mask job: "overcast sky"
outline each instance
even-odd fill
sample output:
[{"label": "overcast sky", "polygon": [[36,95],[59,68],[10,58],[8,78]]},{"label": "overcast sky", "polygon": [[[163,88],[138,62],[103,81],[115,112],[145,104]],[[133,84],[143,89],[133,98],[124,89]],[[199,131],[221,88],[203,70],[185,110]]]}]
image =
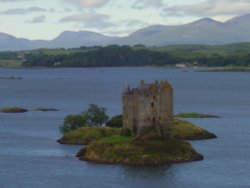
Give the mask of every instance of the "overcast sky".
[{"label": "overcast sky", "polygon": [[85,30],[98,32],[109,35],[123,36],[127,35],[136,30],[153,24],[176,25],[187,23],[205,17],[209,17],[220,21],[224,21],[232,17],[250,13],[250,0],[0,0],[0,32],[7,33],[19,37],[34,39],[53,39],[63,31],[74,31]]}]

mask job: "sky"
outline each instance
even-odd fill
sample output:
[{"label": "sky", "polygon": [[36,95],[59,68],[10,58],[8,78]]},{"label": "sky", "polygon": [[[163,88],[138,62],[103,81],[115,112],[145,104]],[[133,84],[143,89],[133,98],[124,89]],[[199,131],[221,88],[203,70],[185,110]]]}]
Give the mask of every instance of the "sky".
[{"label": "sky", "polygon": [[208,17],[220,21],[225,21],[233,17],[250,13],[250,0],[0,0],[0,32],[9,34],[21,38],[50,40],[56,37],[63,31],[81,31],[79,30],[98,32],[106,35],[115,36],[125,36],[141,28],[156,24],[167,25],[178,25],[188,23],[204,17]]}]

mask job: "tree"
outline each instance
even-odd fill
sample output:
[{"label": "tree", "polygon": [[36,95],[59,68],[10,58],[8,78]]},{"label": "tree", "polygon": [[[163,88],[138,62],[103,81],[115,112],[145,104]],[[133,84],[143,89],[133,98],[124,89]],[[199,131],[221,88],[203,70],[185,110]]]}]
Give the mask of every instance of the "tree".
[{"label": "tree", "polygon": [[100,127],[105,123],[106,123],[109,118],[106,114],[106,109],[102,107],[99,107],[95,104],[89,104],[89,106],[87,110],[82,112],[81,114],[75,115],[69,115],[64,118],[64,122],[63,123],[59,128],[62,134],[64,134],[76,129],[80,127],[87,127],[85,126],[94,127]]},{"label": "tree", "polygon": [[86,112],[85,110],[82,114],[86,119],[87,121],[87,125],[90,126],[100,127],[105,123],[106,123],[109,118],[106,114],[106,108],[100,107],[99,107],[95,104],[89,104],[89,106]]},{"label": "tree", "polygon": [[123,126],[122,119],[122,115],[115,115],[117,116],[113,116],[106,124],[106,126],[116,128],[121,128]]},{"label": "tree", "polygon": [[85,119],[87,118],[81,115],[69,115],[65,117],[64,120],[63,124],[59,127],[60,131],[64,134],[73,130],[77,129],[77,128],[86,126],[87,119]]}]

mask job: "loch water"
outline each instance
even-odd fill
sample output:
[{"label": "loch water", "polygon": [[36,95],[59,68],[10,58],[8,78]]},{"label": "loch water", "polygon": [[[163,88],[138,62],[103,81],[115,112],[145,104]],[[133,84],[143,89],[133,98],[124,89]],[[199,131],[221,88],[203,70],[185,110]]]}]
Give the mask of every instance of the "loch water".
[{"label": "loch water", "polygon": [[[0,77],[8,77],[13,76],[23,78],[18,80],[0,79],[0,108],[16,106],[33,110],[37,108],[54,108],[60,110],[56,112],[31,111],[21,114],[8,114],[0,113],[0,188],[7,188],[135,188],[191,188],[250,188],[250,73],[200,72],[195,69],[174,69],[145,67],[147,68],[80,68],[44,69],[0,69]],[[174,103],[175,113],[184,112],[196,112],[221,116],[221,118],[211,119],[191,119],[189,120],[216,134],[218,139],[191,142],[197,151],[205,156],[203,161],[153,167],[146,167],[96,164],[80,161],[74,156],[81,146],[60,145],[55,141],[61,136],[58,128],[67,114],[75,114],[84,110],[88,104],[94,103],[106,107],[110,116],[121,113],[121,96],[124,86],[129,85],[134,88],[143,79],[147,82],[152,82],[156,80],[168,80],[174,88]]]}]

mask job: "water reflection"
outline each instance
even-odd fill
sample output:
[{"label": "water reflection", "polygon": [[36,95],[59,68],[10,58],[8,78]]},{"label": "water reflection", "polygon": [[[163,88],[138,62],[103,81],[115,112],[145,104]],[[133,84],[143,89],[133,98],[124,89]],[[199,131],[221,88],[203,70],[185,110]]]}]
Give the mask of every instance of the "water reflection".
[{"label": "water reflection", "polygon": [[160,166],[152,167],[154,166],[149,167],[133,166],[127,166],[123,168],[123,179],[126,180],[126,186],[123,187],[126,187],[153,187],[162,187],[166,185],[171,185],[173,188],[175,183],[172,181],[175,179],[174,174],[172,170],[172,166],[168,165],[164,166]]},{"label": "water reflection", "polygon": [[136,178],[145,178],[149,177],[151,178],[155,178],[159,179],[160,178],[164,178],[173,176],[173,174],[171,171],[171,165],[166,165],[164,166],[124,166],[123,171],[123,173],[124,177],[129,178],[131,177]]}]

